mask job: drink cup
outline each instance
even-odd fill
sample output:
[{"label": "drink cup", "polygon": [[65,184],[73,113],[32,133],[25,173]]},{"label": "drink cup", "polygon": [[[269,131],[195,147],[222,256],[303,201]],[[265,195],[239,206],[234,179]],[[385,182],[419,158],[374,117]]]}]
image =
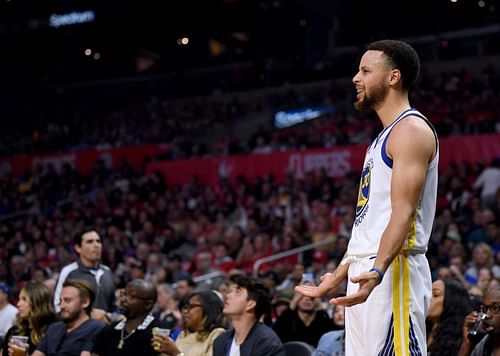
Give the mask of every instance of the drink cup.
[{"label": "drink cup", "polygon": [[[170,329],[164,328],[154,327],[152,331],[153,335],[154,336],[158,335],[162,336],[167,337],[170,335]],[[155,341],[153,344],[153,347],[155,351],[160,352],[161,348],[161,346],[160,342]]]},{"label": "drink cup", "polygon": [[170,329],[164,328],[154,327],[152,331],[154,336],[155,335],[168,336],[169,336],[171,331]]},{"label": "drink cup", "polygon": [[25,356],[29,346],[28,344],[28,340],[29,340],[28,336],[18,335],[14,335],[10,338],[10,342],[13,350],[13,356]]}]

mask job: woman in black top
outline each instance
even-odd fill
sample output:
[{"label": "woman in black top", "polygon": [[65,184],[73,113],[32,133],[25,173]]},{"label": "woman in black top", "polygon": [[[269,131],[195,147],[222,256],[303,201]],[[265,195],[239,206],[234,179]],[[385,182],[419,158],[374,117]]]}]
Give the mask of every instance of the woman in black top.
[{"label": "woman in black top", "polygon": [[10,328],[6,334],[2,350],[2,356],[8,356],[8,344],[12,335],[21,335],[28,336],[29,354],[35,351],[36,347],[40,342],[48,326],[56,320],[56,316],[52,301],[52,295],[49,289],[43,284],[36,282],[28,282],[21,291],[17,305],[18,309],[18,313],[14,325]]}]

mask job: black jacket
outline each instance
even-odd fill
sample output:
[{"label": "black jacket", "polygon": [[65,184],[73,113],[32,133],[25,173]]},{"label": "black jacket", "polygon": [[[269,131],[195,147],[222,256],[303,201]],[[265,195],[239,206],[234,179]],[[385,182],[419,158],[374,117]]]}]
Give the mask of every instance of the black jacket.
[{"label": "black jacket", "polygon": [[[272,329],[260,323],[256,322],[251,329],[245,340],[240,346],[240,356],[286,356],[280,339]],[[213,347],[213,355],[221,356],[225,356],[229,355],[229,351],[234,337],[234,329],[227,330],[215,339]]]}]

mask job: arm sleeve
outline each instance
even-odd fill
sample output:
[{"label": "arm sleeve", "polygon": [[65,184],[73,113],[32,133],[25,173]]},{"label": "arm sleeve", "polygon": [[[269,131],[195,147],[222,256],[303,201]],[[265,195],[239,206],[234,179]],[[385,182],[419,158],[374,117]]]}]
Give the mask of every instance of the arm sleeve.
[{"label": "arm sleeve", "polygon": [[68,264],[68,266],[63,267],[57,279],[56,285],[54,291],[54,306],[57,314],[60,312],[60,296],[62,289],[62,287],[69,274],[71,273],[72,269],[70,269]]},{"label": "arm sleeve", "polygon": [[40,343],[36,348],[36,350],[42,352],[43,354],[47,354],[48,350],[48,339],[47,335],[52,331],[50,327],[47,330]]},{"label": "arm sleeve", "polygon": [[82,351],[86,351],[91,352],[93,351],[93,346],[97,336],[102,329],[103,329],[104,325],[97,326],[97,324],[94,330],[93,330],[87,338],[82,348]]}]

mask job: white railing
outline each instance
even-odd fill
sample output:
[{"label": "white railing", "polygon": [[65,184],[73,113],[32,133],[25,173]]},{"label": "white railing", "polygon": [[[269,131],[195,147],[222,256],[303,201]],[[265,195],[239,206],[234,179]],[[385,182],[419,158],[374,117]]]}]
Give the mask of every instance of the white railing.
[{"label": "white railing", "polygon": [[261,265],[290,256],[295,254],[299,254],[299,260],[301,263],[302,257],[302,253],[309,250],[326,245],[333,243],[337,240],[337,237],[308,244],[295,248],[285,251],[269,256],[261,258],[256,261],[253,266],[253,276],[258,278],[258,273]]}]

